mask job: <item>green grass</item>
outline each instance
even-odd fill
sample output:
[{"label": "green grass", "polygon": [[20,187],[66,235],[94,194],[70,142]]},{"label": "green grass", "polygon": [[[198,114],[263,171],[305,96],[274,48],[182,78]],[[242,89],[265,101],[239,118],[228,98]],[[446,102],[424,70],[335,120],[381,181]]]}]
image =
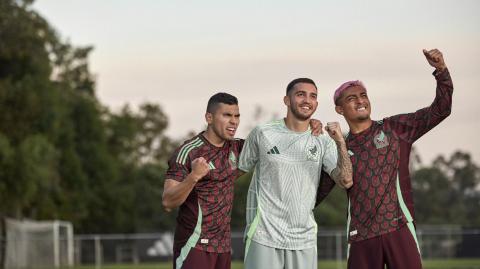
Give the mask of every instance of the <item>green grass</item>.
[{"label": "green grass", "polygon": [[[457,259],[453,260],[424,260],[423,265],[423,269],[480,269],[480,259]],[[105,265],[100,268],[104,269],[172,269],[172,263],[155,263],[157,264],[123,265]],[[321,260],[323,261],[319,261],[319,269],[329,269],[346,268],[346,264],[344,261],[339,268],[336,261],[325,261]],[[232,269],[243,269],[243,264],[240,262],[232,262]],[[80,267],[76,267],[73,269],[95,269],[95,266],[81,266]]]}]

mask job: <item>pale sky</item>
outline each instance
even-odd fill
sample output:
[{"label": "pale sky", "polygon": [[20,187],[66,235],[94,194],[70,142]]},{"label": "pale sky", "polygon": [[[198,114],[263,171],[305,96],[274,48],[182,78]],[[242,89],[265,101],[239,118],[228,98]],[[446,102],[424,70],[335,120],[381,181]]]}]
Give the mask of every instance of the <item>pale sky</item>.
[{"label": "pale sky", "polygon": [[282,100],[287,83],[298,77],[310,77],[316,81],[319,91],[319,106],[314,117],[323,121],[340,121],[344,130],[349,129],[343,118],[334,112],[332,93],[337,86],[346,80],[359,79],[366,84],[372,105],[372,119],[378,119],[400,113],[412,112],[432,103],[435,93],[435,82],[432,72],[422,53],[423,48],[441,50],[452,75],[455,88],[452,115],[415,143],[425,165],[439,154],[448,156],[457,149],[470,152],[476,162],[480,164],[480,140],[475,137],[480,129],[480,108],[477,104],[480,90],[480,15],[480,1],[473,0],[399,1],[262,1],[258,0],[224,1],[95,0],[37,0],[34,6],[62,36],[75,45],[93,45],[95,49],[90,58],[91,69],[97,78],[97,95],[102,103],[115,111],[128,102],[133,108],[144,102],[159,103],[169,117],[170,123],[167,133],[173,137],[184,137],[189,130],[200,132],[205,126],[204,113],[209,97],[219,91],[229,92],[239,98],[242,122],[237,133],[237,137],[245,137],[252,127],[255,107],[260,105],[266,113],[261,122],[266,121],[274,115],[282,118],[287,112]]}]

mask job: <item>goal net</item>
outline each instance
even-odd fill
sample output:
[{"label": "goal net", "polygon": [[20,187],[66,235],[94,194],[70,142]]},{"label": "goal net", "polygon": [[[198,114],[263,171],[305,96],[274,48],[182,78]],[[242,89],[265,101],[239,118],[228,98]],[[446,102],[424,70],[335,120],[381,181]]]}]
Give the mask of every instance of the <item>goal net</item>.
[{"label": "goal net", "polygon": [[73,266],[73,228],[71,223],[63,221],[21,221],[10,219],[6,219],[6,238],[5,269],[24,268],[57,268],[69,266]]}]

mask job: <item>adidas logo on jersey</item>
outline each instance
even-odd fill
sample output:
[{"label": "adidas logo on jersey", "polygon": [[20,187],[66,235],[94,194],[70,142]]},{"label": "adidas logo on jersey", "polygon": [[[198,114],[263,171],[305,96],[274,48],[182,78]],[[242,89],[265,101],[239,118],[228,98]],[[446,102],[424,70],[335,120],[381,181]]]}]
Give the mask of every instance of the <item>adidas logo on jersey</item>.
[{"label": "adidas logo on jersey", "polygon": [[268,154],[280,154],[280,153],[277,147],[275,146],[271,149],[269,149],[271,150],[266,153]]}]

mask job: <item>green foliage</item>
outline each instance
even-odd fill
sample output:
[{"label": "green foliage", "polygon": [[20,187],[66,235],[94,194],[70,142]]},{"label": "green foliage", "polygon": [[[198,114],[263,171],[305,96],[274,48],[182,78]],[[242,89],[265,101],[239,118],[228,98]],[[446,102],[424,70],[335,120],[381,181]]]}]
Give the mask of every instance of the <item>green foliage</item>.
[{"label": "green foliage", "polygon": [[133,113],[129,107],[125,105],[119,114],[109,114],[107,123],[109,136],[108,143],[114,154],[118,155],[123,162],[138,164],[138,165],[149,162],[166,163],[169,157],[169,153],[171,153],[178,144],[173,141],[164,135],[165,131],[169,121],[159,105],[155,104],[145,103],[139,107],[138,113]]},{"label": "green foliage", "polygon": [[162,207],[161,201],[163,190],[163,186],[165,170],[162,166],[151,164],[146,164],[139,169],[135,176],[134,186],[136,195],[132,204],[132,216],[135,221],[136,232],[156,232],[166,230],[173,230],[175,225],[175,214],[166,214]]},{"label": "green foliage", "polygon": [[412,183],[414,190],[414,196],[416,207],[416,215],[418,223],[427,224],[456,224],[466,226],[472,226],[476,227],[480,226],[480,217],[478,213],[480,210],[480,169],[472,160],[468,153],[460,152],[454,152],[450,159],[446,159],[442,156],[437,157],[431,167],[425,167],[418,170],[413,174]]},{"label": "green foliage", "polygon": [[61,39],[43,18],[30,7],[32,1],[19,1],[5,0],[0,2],[0,192],[2,198],[0,216],[19,218],[46,219],[57,218],[72,221],[77,232],[133,232],[137,230],[154,230],[173,226],[172,220],[165,222],[160,217],[161,196],[165,161],[177,143],[164,135],[168,122],[167,117],[157,104],[143,104],[135,114],[127,108],[117,114],[110,112],[97,101],[95,94],[95,80],[89,70],[88,57],[93,47],[75,47]]},{"label": "green foliage", "polygon": [[315,218],[319,226],[334,227],[342,227],[346,225],[347,213],[347,209],[348,203],[347,196],[344,189],[335,186],[327,197],[315,208],[314,212]]},{"label": "green foliage", "polygon": [[246,205],[248,190],[251,179],[253,172],[250,172],[245,174],[239,178],[235,181],[234,192],[234,202],[232,210],[231,220],[231,224],[232,230],[241,231],[245,228],[246,222]]}]

